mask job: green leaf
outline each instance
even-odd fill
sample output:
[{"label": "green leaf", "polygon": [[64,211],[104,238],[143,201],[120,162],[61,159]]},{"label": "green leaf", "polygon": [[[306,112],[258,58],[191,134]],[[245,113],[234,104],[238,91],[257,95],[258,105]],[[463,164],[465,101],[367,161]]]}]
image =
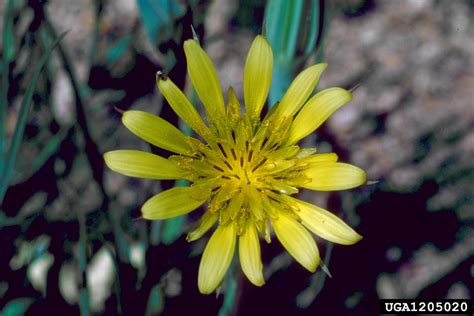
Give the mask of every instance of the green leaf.
[{"label": "green leaf", "polygon": [[147,32],[150,41],[155,48],[158,43],[158,38],[162,43],[173,36],[174,28],[174,21],[178,18],[184,15],[186,11],[186,7],[178,1],[168,0],[137,0],[138,8],[142,22]]},{"label": "green leaf", "polygon": [[16,316],[23,315],[28,308],[33,302],[33,298],[24,297],[22,298],[18,298],[11,301],[7,303],[0,314],[4,316]]},{"label": "green leaf", "polygon": [[115,62],[120,59],[120,58],[127,49],[129,47],[131,40],[131,35],[129,34],[125,36],[107,51],[106,56],[108,61],[111,63]]},{"label": "green leaf", "polygon": [[9,76],[9,67],[10,63],[14,58],[14,44],[13,21],[13,17],[12,15],[14,0],[8,0],[4,13],[3,38],[2,61],[1,75],[2,81],[0,91],[0,175],[2,175],[5,168],[5,156],[7,140],[6,139],[6,124],[8,104]]},{"label": "green leaf", "polygon": [[303,23],[307,23],[302,18],[303,1],[293,1],[291,3],[290,10],[289,14],[285,14],[288,21],[285,31],[286,35],[285,59],[288,60],[293,59],[295,54],[296,48],[296,44],[298,37],[298,33],[301,28],[306,28],[299,25]]},{"label": "green leaf", "polygon": [[6,162],[4,170],[2,170],[2,175],[0,181],[0,203],[2,202],[7,189],[9,185],[10,179],[13,173],[15,164],[20,146],[23,136],[27,119],[32,103],[32,99],[35,88],[40,75],[52,52],[59,42],[63,39],[67,32],[64,32],[51,44],[36,65],[25,95],[22,102],[18,120],[15,129],[10,147],[6,158]]},{"label": "green leaf", "polygon": [[125,262],[129,263],[130,253],[130,247],[127,240],[124,232],[120,224],[119,215],[115,211],[110,211],[110,218],[112,223],[112,227],[115,238],[115,242],[117,246],[118,252],[119,257],[121,262]]},{"label": "green leaf", "polygon": [[320,30],[321,20],[325,13],[320,11],[320,0],[297,1],[275,0],[268,0],[265,12],[265,36],[269,42],[273,49],[274,57],[274,65],[272,83],[269,95],[269,105],[272,106],[281,99],[284,93],[289,86],[295,74],[300,71],[306,60],[315,50],[316,44],[321,42],[320,36],[326,34]]},{"label": "green leaf", "polygon": [[4,19],[3,42],[3,58],[6,64],[10,63],[14,59],[15,51],[14,42],[13,21],[13,17],[12,13],[14,4],[14,0],[8,0],[5,13],[4,14]]},{"label": "green leaf", "polygon": [[228,282],[226,288],[223,304],[219,311],[219,316],[226,316],[231,315],[233,308],[237,292],[237,283],[234,277],[232,276],[227,278]]},{"label": "green leaf", "polygon": [[152,221],[151,226],[150,237],[149,237],[151,246],[152,245],[155,246],[159,244],[161,240],[161,234],[163,221]]},{"label": "green leaf", "polygon": [[180,216],[175,218],[169,219],[164,222],[164,224],[161,241],[166,245],[170,245],[171,244],[182,235],[182,225],[186,217],[187,216]]},{"label": "green leaf", "polygon": [[164,298],[159,285],[156,285],[151,289],[150,294],[148,300],[146,311],[146,315],[157,315],[161,314],[164,308]]}]

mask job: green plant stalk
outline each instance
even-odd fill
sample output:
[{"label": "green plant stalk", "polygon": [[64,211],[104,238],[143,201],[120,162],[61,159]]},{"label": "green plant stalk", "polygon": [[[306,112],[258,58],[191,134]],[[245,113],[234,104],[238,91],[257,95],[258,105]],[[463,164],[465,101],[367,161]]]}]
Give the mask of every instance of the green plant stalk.
[{"label": "green plant stalk", "polygon": [[[228,281],[225,294],[223,303],[219,311],[218,316],[227,316],[231,315],[233,310],[235,307],[236,300],[238,292],[238,285],[235,277],[233,275],[228,278]],[[237,267],[238,269],[238,264],[235,264],[236,260],[233,260],[233,268]]]},{"label": "green plant stalk", "polygon": [[12,13],[13,9],[13,0],[9,0],[6,6],[4,15],[3,38],[2,56],[3,60],[2,65],[2,82],[0,90],[0,174],[2,176],[5,168],[6,150],[7,143],[6,138],[6,127],[7,119],[8,101],[9,79],[9,69],[10,63],[14,56],[13,25]]},{"label": "green plant stalk", "polygon": [[109,212],[109,217],[112,223],[112,230],[114,237],[115,241],[116,249],[118,253],[118,256],[121,262],[130,263],[130,248],[127,242],[124,234],[122,229],[120,225],[120,220],[118,214],[114,211]]},{"label": "green plant stalk", "polygon": [[89,304],[90,298],[89,292],[87,288],[82,288],[80,291],[79,303],[81,316],[87,316],[91,315],[89,308]]},{"label": "green plant stalk", "polygon": [[51,54],[54,49],[68,32],[64,32],[50,45],[35,67],[30,83],[22,102],[20,113],[15,129],[7,156],[5,166],[0,181],[0,203],[2,202],[10,181],[11,177],[13,174],[14,168],[21,142],[23,136],[28,115],[31,108],[33,94],[39,77]]}]

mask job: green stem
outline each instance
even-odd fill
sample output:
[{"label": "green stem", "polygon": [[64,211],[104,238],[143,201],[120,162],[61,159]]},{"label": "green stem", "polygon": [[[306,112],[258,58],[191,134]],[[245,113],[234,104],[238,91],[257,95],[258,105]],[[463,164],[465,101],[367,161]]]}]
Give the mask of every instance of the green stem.
[{"label": "green stem", "polygon": [[13,1],[9,0],[6,6],[4,14],[3,36],[2,59],[3,59],[2,66],[2,82],[0,90],[0,174],[2,176],[5,168],[6,150],[6,128],[8,104],[9,78],[9,72],[10,62],[12,58],[13,46],[12,37],[13,39],[13,28],[11,15],[13,7]]}]

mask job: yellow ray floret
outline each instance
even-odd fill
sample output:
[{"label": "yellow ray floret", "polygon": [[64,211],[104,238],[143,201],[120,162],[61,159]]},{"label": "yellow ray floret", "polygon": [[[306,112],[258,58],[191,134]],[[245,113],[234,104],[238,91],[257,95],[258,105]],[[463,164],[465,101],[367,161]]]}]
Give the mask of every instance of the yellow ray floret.
[{"label": "yellow ray floret", "polygon": [[358,167],[338,161],[337,155],[332,153],[317,153],[315,148],[300,148],[298,142],[321,126],[328,117],[352,98],[351,92],[341,88],[324,89],[311,97],[317,83],[327,64],[316,64],[302,71],[293,81],[279,104],[261,119],[261,111],[265,103],[271,83],[273,59],[271,47],[263,36],[257,36],[252,44],[246,61],[244,75],[244,103],[246,111],[242,114],[239,101],[233,89],[229,88],[225,105],[218,77],[211,60],[195,40],[187,40],[184,45],[188,70],[193,85],[205,108],[206,116],[204,120],[182,91],[165,74],[157,73],[157,84],[160,91],[180,118],[197,134],[198,138],[183,135],[178,129],[158,116],[139,111],[126,111],[121,120],[130,131],[147,142],[171,152],[172,156],[165,158],[149,153],[130,150],[110,151],[103,156],[110,169],[128,176],[155,179],[186,179],[192,184],[188,187],[177,187],[158,193],[141,207],[144,219],[159,220],[187,214],[205,204],[207,208],[203,215],[190,229],[186,240],[195,241],[218,224],[204,251],[199,269],[198,286],[202,294],[212,293],[221,283],[232,261],[237,242],[241,269],[253,285],[262,286],[264,282],[259,236],[271,243],[272,227],[276,236],[293,258],[309,271],[314,272],[320,263],[319,251],[311,232],[329,241],[346,245],[353,244],[363,238],[334,214],[294,197],[302,188],[321,191],[346,190],[366,183],[366,173]]}]

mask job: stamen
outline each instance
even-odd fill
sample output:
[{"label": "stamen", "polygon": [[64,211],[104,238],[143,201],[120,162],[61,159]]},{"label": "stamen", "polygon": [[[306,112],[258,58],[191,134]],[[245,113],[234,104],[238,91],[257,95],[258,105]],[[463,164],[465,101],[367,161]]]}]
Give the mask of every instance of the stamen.
[{"label": "stamen", "polygon": [[213,165],[213,168],[219,171],[224,172],[224,170],[219,167],[215,165]]},{"label": "stamen", "polygon": [[228,179],[228,180],[232,179],[228,176],[222,175],[224,176],[220,176],[224,179]]},{"label": "stamen", "polygon": [[232,147],[231,152],[233,156],[234,160],[237,160],[235,152],[233,148]]},{"label": "stamen", "polygon": [[273,144],[269,150],[270,151],[278,148],[280,145],[277,141],[275,144]]},{"label": "stamen", "polygon": [[247,180],[247,184],[251,184],[250,180],[247,174],[247,172],[245,169],[245,175]]},{"label": "stamen", "polygon": [[248,157],[248,162],[251,162],[252,157],[253,153],[253,150],[250,150]]},{"label": "stamen", "polygon": [[267,161],[267,158],[264,158],[259,164],[252,169],[252,172],[254,172],[260,167]]},{"label": "stamen", "polygon": [[226,153],[223,148],[221,143],[218,143],[218,146],[220,150],[226,159],[227,158],[228,158]]},{"label": "stamen", "polygon": [[229,169],[232,170],[233,170],[232,166],[226,161],[224,161],[224,162]]},{"label": "stamen", "polygon": [[260,150],[262,150],[265,145],[268,141],[268,138],[265,138],[260,147]]}]

